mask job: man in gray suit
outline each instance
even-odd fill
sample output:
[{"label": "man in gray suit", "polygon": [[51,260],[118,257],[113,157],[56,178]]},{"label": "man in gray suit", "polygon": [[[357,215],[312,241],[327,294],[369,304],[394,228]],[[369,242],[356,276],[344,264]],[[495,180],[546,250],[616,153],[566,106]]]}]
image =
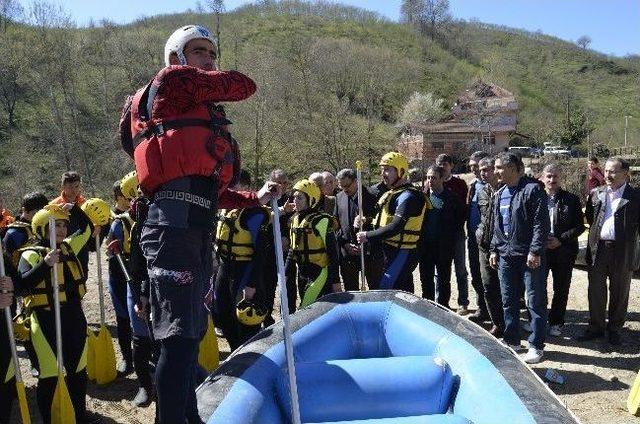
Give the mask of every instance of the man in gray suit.
[{"label": "man in gray suit", "polygon": [[[589,239],[587,251],[588,275],[589,280],[588,293],[590,319],[588,329],[577,340],[585,341],[603,337],[607,328],[609,344],[621,345],[620,331],[625,323],[628,304],[631,275],[640,265],[639,233],[640,213],[640,193],[628,184],[629,163],[620,158],[612,157],[607,160],[605,166],[605,186],[598,187],[591,192],[586,208],[586,218],[590,226]],[[607,277],[609,281],[609,299],[608,322],[605,326],[605,316],[607,296]]]}]

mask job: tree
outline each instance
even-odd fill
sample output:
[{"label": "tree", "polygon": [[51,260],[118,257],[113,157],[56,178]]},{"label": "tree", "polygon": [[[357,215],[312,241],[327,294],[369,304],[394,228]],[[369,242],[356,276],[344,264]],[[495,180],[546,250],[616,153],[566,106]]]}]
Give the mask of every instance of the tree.
[{"label": "tree", "polygon": [[401,6],[401,16],[404,21],[417,27],[421,33],[427,35],[433,40],[442,27],[451,22],[451,16],[449,12],[449,0],[404,0]]},{"label": "tree", "polygon": [[17,20],[22,17],[23,13],[23,8],[18,0],[0,0],[0,31],[6,32],[9,24]]},{"label": "tree", "polygon": [[220,63],[221,57],[221,51],[220,32],[221,25],[220,21],[221,15],[225,10],[224,0],[206,0],[207,7],[210,9],[215,16],[215,30],[217,46],[216,46],[218,53],[218,63]]},{"label": "tree", "polygon": [[585,49],[591,44],[592,40],[588,35],[583,35],[577,39],[576,44],[582,48]]},{"label": "tree", "polygon": [[427,125],[438,122],[447,114],[443,108],[444,99],[437,98],[431,93],[423,94],[418,92],[414,92],[403,108],[401,112],[396,126],[402,130],[412,133],[416,127]]},{"label": "tree", "polygon": [[400,13],[401,21],[413,25],[418,24],[421,18],[424,7],[423,0],[403,0],[401,7]]},{"label": "tree", "polygon": [[567,114],[566,118],[556,124],[552,129],[549,135],[550,139],[555,141],[558,145],[571,147],[581,144],[587,137],[595,129],[588,119],[586,115],[580,107],[573,107]]}]

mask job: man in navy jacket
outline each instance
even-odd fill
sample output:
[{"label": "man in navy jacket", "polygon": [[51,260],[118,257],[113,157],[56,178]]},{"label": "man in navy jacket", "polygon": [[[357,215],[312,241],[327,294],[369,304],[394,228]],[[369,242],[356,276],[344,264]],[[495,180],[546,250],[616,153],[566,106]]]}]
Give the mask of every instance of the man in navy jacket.
[{"label": "man in navy jacket", "polygon": [[529,350],[523,359],[528,363],[536,363],[542,360],[547,317],[547,302],[545,280],[545,249],[550,228],[550,221],[547,207],[548,201],[546,193],[539,183],[522,175],[523,165],[519,157],[511,153],[502,152],[495,159],[495,173],[504,186],[497,191],[494,212],[494,230],[491,242],[490,264],[497,268],[500,282],[505,322],[504,341],[515,349],[520,347],[519,301],[523,286],[526,290],[527,304],[531,317],[532,333],[529,338]]}]

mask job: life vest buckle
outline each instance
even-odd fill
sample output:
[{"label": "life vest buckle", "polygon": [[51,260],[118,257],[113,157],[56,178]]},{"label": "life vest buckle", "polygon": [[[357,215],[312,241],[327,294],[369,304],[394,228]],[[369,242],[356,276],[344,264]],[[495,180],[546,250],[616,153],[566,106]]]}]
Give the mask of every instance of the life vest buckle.
[{"label": "life vest buckle", "polygon": [[162,136],[165,132],[164,127],[162,122],[161,122],[154,126],[153,131],[156,135],[157,136]]}]

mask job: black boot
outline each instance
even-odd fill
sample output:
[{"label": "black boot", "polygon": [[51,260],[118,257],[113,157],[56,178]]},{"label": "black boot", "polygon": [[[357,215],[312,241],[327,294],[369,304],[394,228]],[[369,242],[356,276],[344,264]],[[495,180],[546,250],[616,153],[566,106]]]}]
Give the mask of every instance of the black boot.
[{"label": "black boot", "polygon": [[132,332],[129,319],[121,317],[116,317],[118,342],[122,356],[122,361],[118,363],[117,368],[118,373],[122,375],[128,375],[133,371],[132,350]]},{"label": "black boot", "polygon": [[152,354],[152,344],[150,339],[145,337],[140,337],[134,336],[133,341],[133,365],[140,387],[138,392],[132,402],[135,406],[147,406],[153,399],[155,395],[154,394],[150,363]]}]

